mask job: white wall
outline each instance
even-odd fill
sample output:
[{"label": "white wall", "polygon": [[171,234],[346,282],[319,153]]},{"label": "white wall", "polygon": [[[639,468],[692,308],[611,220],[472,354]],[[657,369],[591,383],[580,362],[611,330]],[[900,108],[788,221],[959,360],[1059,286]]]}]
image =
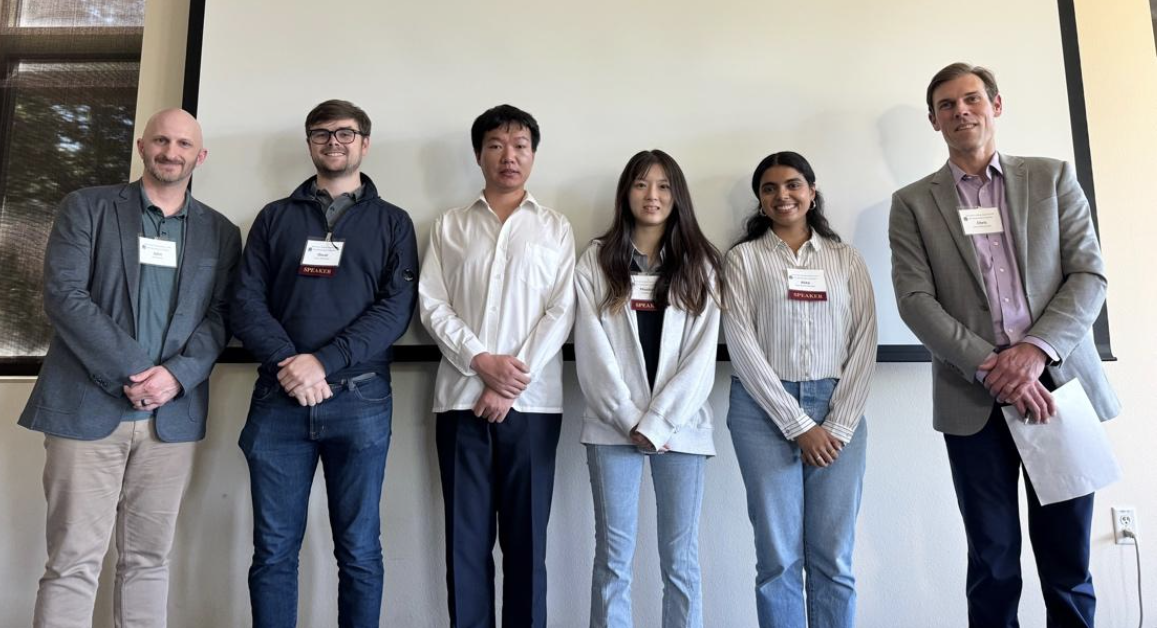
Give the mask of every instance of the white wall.
[{"label": "white wall", "polygon": [[[1155,55],[1144,3],[1127,0],[1078,0],[1077,8],[1103,244],[1110,278],[1111,328],[1119,361],[1106,367],[1125,408],[1122,416],[1107,425],[1126,478],[1098,494],[1095,513],[1092,568],[1099,596],[1098,619],[1101,626],[1133,626],[1138,621],[1133,548],[1111,543],[1109,507],[1114,504],[1136,505],[1141,525],[1147,626],[1155,626],[1155,543],[1158,539],[1155,460],[1156,304],[1156,194]],[[859,624],[866,627],[917,628],[964,626],[964,541],[940,437],[930,428],[929,365],[881,364],[869,406],[870,448],[856,559],[860,596]],[[254,376],[250,365],[222,365],[214,373],[210,434],[199,449],[196,473],[185,503],[174,564],[171,616],[173,626],[227,627],[248,625],[248,603],[245,580],[250,550],[250,514],[245,463],[236,445]],[[445,626],[441,498],[433,447],[433,419],[427,411],[434,370],[433,364],[395,366],[395,422],[382,509],[387,581],[382,625],[412,627]],[[15,420],[32,387],[29,382],[0,384],[0,504],[0,628],[29,626],[36,584],[44,559],[41,436],[16,427]],[[741,482],[723,419],[729,366],[719,367],[713,402],[720,418],[716,439],[720,454],[709,463],[701,545],[707,626],[754,626],[752,594],[753,553]],[[590,491],[576,420],[580,396],[572,368],[566,369],[568,406],[560,449],[549,548],[551,626],[586,626],[593,533]],[[299,626],[323,626],[335,623],[335,577],[322,485],[317,483],[302,564]],[[638,626],[658,626],[660,592],[650,490],[645,488],[636,583],[636,617]],[[1022,626],[1044,627],[1041,598],[1027,547]],[[179,72],[181,55],[172,53],[173,38],[146,36],[143,73],[164,58]],[[179,87],[142,84],[142,110],[179,103]],[[111,572],[105,570],[94,626],[111,627]],[[161,2],[150,2],[147,29],[167,29],[184,39],[181,19],[155,20]],[[1007,98],[1006,107],[1016,111],[1017,102]]]},{"label": "white wall", "polygon": [[[244,234],[261,205],[285,195],[314,171],[303,155],[302,117],[320,99],[337,96],[361,104],[374,120],[371,157],[362,166],[385,197],[406,209],[414,220],[421,252],[436,215],[475,196],[483,184],[469,147],[469,124],[481,110],[508,101],[535,113],[544,133],[530,188],[538,200],[567,214],[581,247],[605,230],[618,173],[631,154],[657,146],[671,153],[685,171],[705,235],[722,248],[735,238],[755,205],[748,180],[755,163],[774,150],[794,150],[809,156],[833,227],[861,251],[880,298],[876,300],[880,345],[918,343],[898,314],[890,285],[887,216],[890,193],[944,163],[944,143],[924,119],[923,89],[933,69],[955,60],[976,34],[971,28],[947,34],[925,0],[893,0],[868,4],[826,0],[783,4],[745,0],[671,4],[654,0],[586,0],[551,11],[535,0],[506,0],[502,14],[486,3],[395,3],[385,6],[372,0],[346,0],[347,12],[367,17],[348,24],[337,41],[318,37],[316,6],[308,0],[243,2],[207,1],[198,109],[215,162],[197,176],[198,195],[241,225]],[[1002,14],[986,28],[988,42],[971,60],[999,67],[1007,98],[1023,104],[1004,113],[1003,148],[1012,154],[1039,153],[1072,160],[1069,118],[1057,0],[973,0],[970,11]],[[431,343],[416,325],[399,342]]]}]

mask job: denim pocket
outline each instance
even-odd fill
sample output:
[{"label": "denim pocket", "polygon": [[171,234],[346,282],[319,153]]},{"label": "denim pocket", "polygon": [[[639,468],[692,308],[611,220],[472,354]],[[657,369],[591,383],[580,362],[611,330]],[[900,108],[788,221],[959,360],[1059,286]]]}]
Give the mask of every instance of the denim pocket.
[{"label": "denim pocket", "polygon": [[272,385],[265,384],[259,381],[255,385],[252,397],[252,402],[261,402],[269,400],[278,391],[279,387],[276,383]]},{"label": "denim pocket", "polygon": [[356,379],[351,381],[352,394],[359,400],[370,403],[380,403],[391,398],[392,394],[391,387],[388,381],[375,374],[373,376],[363,379]]}]

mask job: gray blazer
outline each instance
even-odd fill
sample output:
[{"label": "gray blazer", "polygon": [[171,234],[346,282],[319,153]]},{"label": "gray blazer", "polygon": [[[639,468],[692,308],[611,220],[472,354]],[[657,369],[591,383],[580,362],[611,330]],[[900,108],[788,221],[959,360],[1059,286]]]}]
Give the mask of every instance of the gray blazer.
[{"label": "gray blazer", "polygon": [[[122,388],[132,375],[155,365],[135,339],[139,278],[138,237],[142,232],[140,181],[134,183],[83,189],[69,194],[62,202],[48,240],[44,268],[44,308],[55,332],[34,389],[18,423],[24,427],[54,435],[83,440],[101,439],[113,432],[130,406]],[[189,205],[176,302],[160,361],[182,385],[183,393],[155,411],[157,437],[168,442],[196,441],[204,437],[208,403],[208,377],[229,336],[226,323],[228,286],[241,252],[239,229],[219,213],[191,198]]]},{"label": "gray blazer", "polygon": [[[956,435],[976,434],[985,424],[994,404],[993,398],[975,376],[978,365],[994,350],[995,338],[980,269],[971,239],[965,235],[958,217],[958,196],[948,163],[937,172],[903,188],[893,194],[889,230],[892,255],[892,275],[900,316],[933,355],[934,429]],[[1121,407],[1106,378],[1090,331],[1105,299],[1106,281],[1103,263],[1088,204],[1069,164],[1053,159],[1001,155],[1011,224],[1004,226],[1011,236],[1033,322],[1028,333],[1049,343],[1058,352],[1061,361],[1046,368],[1058,386],[1077,377],[1089,395],[1101,420],[1116,416]]]}]

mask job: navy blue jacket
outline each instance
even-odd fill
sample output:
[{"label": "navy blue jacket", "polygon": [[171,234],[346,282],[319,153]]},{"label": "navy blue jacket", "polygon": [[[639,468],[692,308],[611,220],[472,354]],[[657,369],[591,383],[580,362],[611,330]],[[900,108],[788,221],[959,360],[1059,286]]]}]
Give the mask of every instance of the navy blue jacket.
[{"label": "navy blue jacket", "polygon": [[324,239],[328,232],[324,206],[309,193],[314,177],[301,184],[288,198],[272,202],[260,211],[248,236],[232,302],[231,320],[235,334],[260,363],[259,376],[268,382],[276,379],[279,361],[296,354],[312,353],[324,366],[329,382],[372,371],[389,380],[390,347],[408,328],[417,297],[418,266],[416,240],[412,221],[406,212],[380,198],[372,181],[364,173],[362,198],[347,209],[334,224],[332,239],[345,242],[336,274],[326,277],[300,275],[299,270],[307,238]]}]

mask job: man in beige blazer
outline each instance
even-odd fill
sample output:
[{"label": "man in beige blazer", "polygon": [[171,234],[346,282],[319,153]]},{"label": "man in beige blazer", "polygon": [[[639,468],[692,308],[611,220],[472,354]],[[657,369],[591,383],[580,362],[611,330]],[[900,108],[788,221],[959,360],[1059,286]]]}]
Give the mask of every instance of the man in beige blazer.
[{"label": "man in beige blazer", "polygon": [[[926,92],[930,123],[948,145],[949,161],[940,170],[894,193],[889,223],[894,287],[901,316],[932,354],[935,429],[944,432],[951,470],[969,545],[967,591],[970,626],[1015,627],[1021,586],[1018,479],[1021,463],[999,406],[1011,403],[1030,420],[1045,421],[1055,412],[1050,390],[1075,378],[1081,382],[1102,421],[1117,415],[1120,406],[1104,375],[1090,329],[1105,299],[1106,278],[1089,206],[1069,164],[1051,159],[997,154],[994,126],[1004,107],[992,74],[984,68],[955,63],[935,74]],[[1029,526],[1050,625],[1093,626],[1095,598],[1088,566],[1093,494],[1043,507],[1026,479]]]}]

